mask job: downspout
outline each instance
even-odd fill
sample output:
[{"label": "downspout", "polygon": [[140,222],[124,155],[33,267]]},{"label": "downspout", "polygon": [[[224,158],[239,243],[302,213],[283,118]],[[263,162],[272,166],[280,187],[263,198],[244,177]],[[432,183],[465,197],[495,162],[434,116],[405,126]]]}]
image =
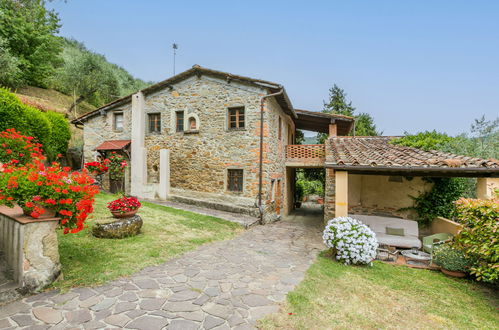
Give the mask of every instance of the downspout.
[{"label": "downspout", "polygon": [[265,99],[270,97],[274,97],[278,95],[283,94],[284,90],[282,86],[278,86],[281,88],[279,92],[274,93],[265,95],[261,98],[260,107],[260,144],[259,167],[259,183],[258,202],[258,206],[260,214],[260,221],[259,219],[260,224],[263,224],[263,217],[264,211],[262,203],[263,176],[263,143],[264,133],[263,135],[264,127],[264,103]]}]

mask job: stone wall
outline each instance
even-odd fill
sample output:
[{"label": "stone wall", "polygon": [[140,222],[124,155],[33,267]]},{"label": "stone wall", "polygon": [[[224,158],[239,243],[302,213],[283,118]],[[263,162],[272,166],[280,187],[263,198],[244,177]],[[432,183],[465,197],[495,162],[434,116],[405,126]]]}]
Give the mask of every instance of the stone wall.
[{"label": "stone wall", "polygon": [[58,243],[56,229],[60,219],[45,216],[35,220],[26,216],[22,215],[22,210],[18,207],[11,209],[1,205],[0,210],[0,248],[5,256],[7,264],[11,269],[13,273],[14,279],[18,284],[20,288],[19,290],[25,293],[40,290],[53,282],[59,275],[61,271],[58,248]]},{"label": "stone wall", "polygon": [[[406,208],[413,206],[413,199],[409,196],[417,196],[426,191],[431,190],[431,184],[424,181],[419,177],[410,178],[385,176],[379,175],[364,175],[348,174],[348,198],[349,214],[381,215],[392,216],[410,219],[416,219],[416,213],[412,210],[407,210]],[[336,200],[335,191],[335,171],[332,169],[326,169],[325,205],[324,210],[325,221],[335,217],[335,204]]]},{"label": "stone wall", "polygon": [[[258,194],[260,115],[260,99],[268,91],[248,84],[233,81],[229,82],[207,76],[193,76],[169,88],[165,88],[145,97],[146,120],[148,114],[159,113],[161,120],[161,133],[148,133],[146,123],[145,144],[147,151],[147,187],[156,187],[159,180],[160,163],[159,154],[161,149],[170,149],[170,183],[173,191],[206,193],[207,199],[217,195],[235,196],[239,201],[246,199],[242,204],[254,205]],[[263,200],[271,203],[271,180],[279,181],[281,185],[280,194],[273,199],[275,203],[278,199],[282,210],[284,206],[285,184],[285,147],[291,134],[294,130],[293,122],[273,99],[267,99],[264,114],[264,161]],[[85,122],[85,153],[86,161],[93,160],[95,156],[94,148],[104,140],[123,139],[130,139],[131,104],[110,111],[104,116],[96,116]],[[244,169],[244,183],[242,193],[227,191],[227,169]],[[245,106],[245,129],[228,130],[228,108]],[[121,132],[113,131],[113,113],[121,110],[124,114],[125,129]],[[185,132],[176,132],[176,111],[184,111]],[[195,118],[197,125],[196,130],[188,131],[188,122],[190,117]],[[277,139],[279,116],[283,127],[281,140]]]}]

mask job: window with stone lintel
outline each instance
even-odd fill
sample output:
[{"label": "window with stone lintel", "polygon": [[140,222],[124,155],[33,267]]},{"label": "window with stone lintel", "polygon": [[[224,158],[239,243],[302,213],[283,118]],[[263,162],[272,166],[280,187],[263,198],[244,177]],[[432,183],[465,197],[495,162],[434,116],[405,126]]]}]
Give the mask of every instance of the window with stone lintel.
[{"label": "window with stone lintel", "polygon": [[245,127],[245,111],[244,107],[235,107],[233,108],[229,108],[228,111],[228,128],[231,130],[244,129]]}]

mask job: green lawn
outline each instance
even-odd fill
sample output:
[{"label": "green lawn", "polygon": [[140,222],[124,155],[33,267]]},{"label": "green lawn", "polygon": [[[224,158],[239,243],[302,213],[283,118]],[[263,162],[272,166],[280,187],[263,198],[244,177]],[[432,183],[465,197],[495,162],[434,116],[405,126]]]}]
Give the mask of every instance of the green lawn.
[{"label": "green lawn", "polygon": [[333,261],[323,253],[309,269],[303,282],[292,292],[288,294],[287,301],[279,312],[264,319],[259,325],[262,329],[334,329],[338,328],[367,329],[420,328],[473,329],[496,329],[499,324],[499,299],[497,291],[467,280],[449,278],[439,272],[414,269],[375,262],[373,267],[364,267],[346,266]]},{"label": "green lawn", "polygon": [[[87,220],[88,228],[76,234],[63,235],[61,230],[58,235],[61,260],[64,279],[53,284],[54,287],[65,289],[76,286],[89,286],[103,283],[109,280],[136,272],[147,266],[159,264],[186,251],[191,250],[204,243],[232,238],[244,229],[240,225],[216,218],[144,202],[138,213],[144,221],[141,234],[134,237],[122,239],[101,239],[91,236],[91,230],[93,219]],[[116,196],[102,193],[97,196],[93,218],[98,219],[111,215],[106,207],[107,202],[112,201]]]}]

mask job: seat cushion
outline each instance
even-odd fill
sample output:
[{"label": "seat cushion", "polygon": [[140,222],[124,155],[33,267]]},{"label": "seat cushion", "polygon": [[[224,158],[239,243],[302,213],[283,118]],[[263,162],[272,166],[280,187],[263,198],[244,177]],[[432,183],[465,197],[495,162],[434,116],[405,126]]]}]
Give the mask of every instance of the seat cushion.
[{"label": "seat cushion", "polygon": [[383,244],[397,247],[406,248],[421,248],[422,244],[418,237],[410,235],[403,236],[391,235],[383,233],[375,232],[379,244]]}]

